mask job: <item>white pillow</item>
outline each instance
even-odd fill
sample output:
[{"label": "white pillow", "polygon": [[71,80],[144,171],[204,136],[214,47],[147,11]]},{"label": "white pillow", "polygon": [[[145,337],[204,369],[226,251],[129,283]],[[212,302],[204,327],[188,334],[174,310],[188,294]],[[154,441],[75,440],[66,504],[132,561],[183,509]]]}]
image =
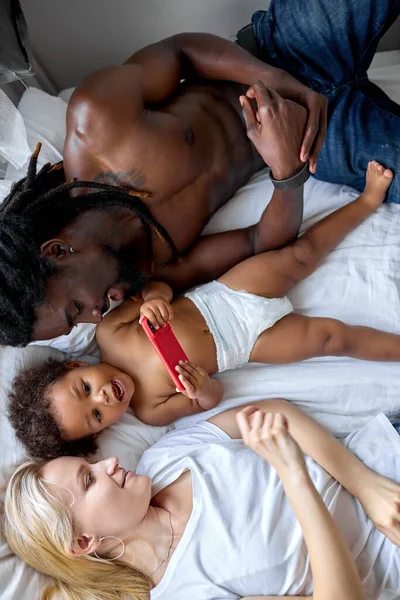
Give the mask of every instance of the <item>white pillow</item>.
[{"label": "white pillow", "polygon": [[[63,147],[66,133],[66,114],[67,104],[60,98],[53,96],[34,87],[30,87],[24,92],[18,105],[18,109],[25,123],[28,144],[32,152],[33,152],[38,142],[42,142],[42,149],[38,161],[38,167],[40,168],[47,162],[55,163],[62,160]],[[6,172],[6,179],[18,180],[26,175],[26,167],[18,170],[9,165]]]},{"label": "white pillow", "polygon": [[[1,375],[0,384],[0,474],[2,479],[10,470],[13,465],[21,461],[25,455],[23,447],[16,438],[13,430],[7,418],[7,408],[8,394],[14,378],[22,369],[39,364],[48,358],[63,359],[64,355],[55,349],[43,348],[33,348],[29,347],[23,349],[2,347],[0,351],[0,371]],[[9,599],[26,598],[39,598],[39,591],[40,581],[39,574],[26,565],[11,553],[6,543],[0,539],[0,576],[2,597]]]}]

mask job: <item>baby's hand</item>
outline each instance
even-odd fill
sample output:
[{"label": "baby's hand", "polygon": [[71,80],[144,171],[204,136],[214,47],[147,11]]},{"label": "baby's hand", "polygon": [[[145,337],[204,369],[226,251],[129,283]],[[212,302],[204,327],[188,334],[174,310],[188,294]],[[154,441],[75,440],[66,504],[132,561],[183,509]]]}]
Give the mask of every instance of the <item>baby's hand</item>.
[{"label": "baby's hand", "polygon": [[140,309],[140,315],[139,324],[144,316],[146,317],[152,326],[157,330],[160,326],[162,327],[173,318],[173,310],[171,304],[164,298],[160,297],[149,300],[143,303]]},{"label": "baby's hand", "polygon": [[285,418],[282,414],[276,413],[266,413],[258,408],[254,407],[247,407],[237,414],[237,421],[244,443],[250,448],[273,466],[277,471],[280,476],[287,472],[307,473],[304,457],[298,445],[289,433],[287,423]]},{"label": "baby's hand", "polygon": [[[188,361],[179,361],[179,365],[176,366],[176,370],[179,374],[179,379],[185,388],[184,394],[189,398],[197,401],[203,410],[208,410],[218,405],[222,397],[222,387],[219,381],[211,379],[207,372],[200,367],[195,365]],[[181,391],[177,389],[177,392]]]}]

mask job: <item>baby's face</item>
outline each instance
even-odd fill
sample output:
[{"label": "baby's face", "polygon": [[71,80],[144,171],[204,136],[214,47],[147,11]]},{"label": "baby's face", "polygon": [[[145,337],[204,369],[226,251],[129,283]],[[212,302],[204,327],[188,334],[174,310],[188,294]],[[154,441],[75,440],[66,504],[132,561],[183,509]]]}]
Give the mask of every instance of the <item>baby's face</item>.
[{"label": "baby's face", "polygon": [[82,366],[72,368],[66,375],[51,387],[48,394],[51,412],[62,429],[67,440],[74,440],[98,433],[119,419],[127,409],[135,389],[134,384],[130,376],[107,364],[90,365],[81,362]]}]

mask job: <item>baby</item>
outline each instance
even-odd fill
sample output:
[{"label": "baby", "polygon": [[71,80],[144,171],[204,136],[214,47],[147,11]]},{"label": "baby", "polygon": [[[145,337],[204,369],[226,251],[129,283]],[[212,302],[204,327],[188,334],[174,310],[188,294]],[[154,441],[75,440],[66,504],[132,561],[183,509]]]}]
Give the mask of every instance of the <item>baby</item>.
[{"label": "baby", "polygon": [[[297,283],[312,273],[328,253],[351,231],[380,206],[393,177],[391,171],[373,161],[368,164],[365,190],[359,198],[333,213],[312,227],[301,237],[283,249],[254,256],[234,267],[218,280],[202,286],[171,303],[172,291],[165,283],[149,282],[143,291],[141,299],[130,299],[107,315],[97,329],[96,335],[102,362],[94,367],[82,362],[51,362],[19,374],[11,394],[10,417],[19,437],[33,454],[47,458],[56,454],[88,453],[94,449],[94,438],[103,429],[117,420],[129,405],[142,421],[156,425],[169,424],[178,418],[213,408],[220,402],[223,392],[221,383],[210,376],[217,372],[239,367],[248,362],[269,363],[286,363],[300,361],[318,356],[349,356],[365,360],[400,361],[400,336],[365,327],[351,326],[330,318],[312,318],[296,314],[286,295]],[[164,366],[141,327],[140,320],[145,315],[156,329],[169,322],[190,361],[177,365],[176,370],[186,391],[178,393]]]}]

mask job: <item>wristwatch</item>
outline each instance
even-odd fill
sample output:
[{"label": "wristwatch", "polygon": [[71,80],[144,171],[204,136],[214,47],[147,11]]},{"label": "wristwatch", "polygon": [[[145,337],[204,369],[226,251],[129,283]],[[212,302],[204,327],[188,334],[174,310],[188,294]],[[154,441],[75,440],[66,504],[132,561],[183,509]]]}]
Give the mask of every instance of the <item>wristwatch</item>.
[{"label": "wristwatch", "polygon": [[270,178],[276,190],[284,191],[294,189],[301,186],[308,180],[310,176],[309,167],[309,162],[308,159],[300,171],[294,175],[290,177],[285,179],[279,180],[274,179],[270,171]]}]

